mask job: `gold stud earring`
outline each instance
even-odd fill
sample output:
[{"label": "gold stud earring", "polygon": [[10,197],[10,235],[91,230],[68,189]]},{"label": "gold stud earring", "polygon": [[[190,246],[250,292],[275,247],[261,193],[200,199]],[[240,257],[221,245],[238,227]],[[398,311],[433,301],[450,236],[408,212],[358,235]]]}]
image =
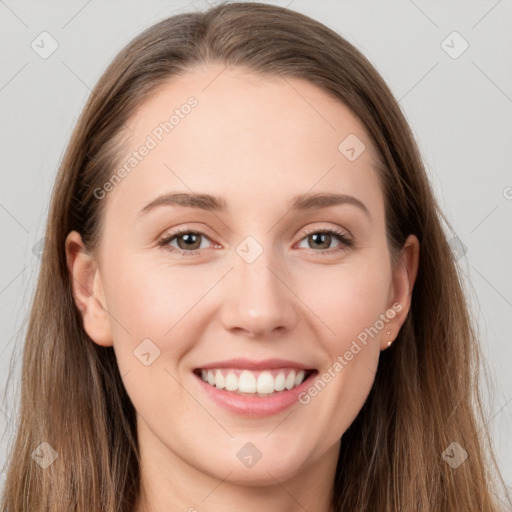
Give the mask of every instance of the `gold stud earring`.
[{"label": "gold stud earring", "polygon": [[[391,334],[391,332],[389,329],[387,332],[387,333],[388,338]],[[388,347],[392,344],[392,340],[389,340],[388,343]]]}]

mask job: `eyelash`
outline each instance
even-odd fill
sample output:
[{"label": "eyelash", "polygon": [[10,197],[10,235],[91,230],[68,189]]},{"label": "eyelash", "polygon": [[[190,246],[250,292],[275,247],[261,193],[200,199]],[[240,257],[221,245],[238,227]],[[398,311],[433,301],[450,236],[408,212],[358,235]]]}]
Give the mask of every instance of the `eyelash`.
[{"label": "eyelash", "polygon": [[[305,236],[300,241],[312,234],[323,234],[334,235],[334,238],[341,243],[339,247],[335,248],[320,250],[308,249],[308,251],[312,252],[316,255],[321,256],[329,255],[339,251],[348,249],[353,247],[353,242],[346,233],[335,229],[309,229],[304,232]],[[188,251],[168,246],[171,241],[183,234],[191,234],[203,236],[208,239],[210,238],[204,233],[200,231],[195,231],[187,228],[183,228],[170,234],[166,235],[158,241],[158,245],[164,248],[170,252],[176,252],[183,256],[194,256],[200,253],[201,249]]]}]

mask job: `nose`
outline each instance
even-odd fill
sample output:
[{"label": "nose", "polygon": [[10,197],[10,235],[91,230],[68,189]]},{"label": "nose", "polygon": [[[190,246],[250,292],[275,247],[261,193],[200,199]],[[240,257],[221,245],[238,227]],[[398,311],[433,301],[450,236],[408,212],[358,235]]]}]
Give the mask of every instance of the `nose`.
[{"label": "nose", "polygon": [[242,333],[251,338],[269,338],[279,332],[292,329],[297,321],[297,296],[289,285],[286,272],[277,264],[276,260],[267,256],[269,251],[264,251],[253,262],[247,262],[241,257],[236,256],[234,266],[227,276],[227,299],[223,304],[221,310],[221,320],[225,329],[233,333]]}]

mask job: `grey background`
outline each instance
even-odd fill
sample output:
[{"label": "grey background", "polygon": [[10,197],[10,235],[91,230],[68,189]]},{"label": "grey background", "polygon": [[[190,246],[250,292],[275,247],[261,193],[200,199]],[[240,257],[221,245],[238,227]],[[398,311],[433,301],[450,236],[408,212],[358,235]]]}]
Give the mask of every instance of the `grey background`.
[{"label": "grey background", "polygon": [[[364,53],[382,75],[397,97],[416,137],[438,199],[461,241],[453,245],[461,256],[458,261],[464,273],[476,321],[479,325],[486,363],[493,385],[483,390],[488,417],[500,465],[508,485],[512,490],[512,326],[510,320],[512,309],[512,213],[511,137],[512,129],[512,59],[512,0],[460,2],[413,0],[375,2],[286,0],[270,2],[307,14],[340,33]],[[204,10],[209,4],[204,0],[189,2],[169,1],[127,2],[89,0],[85,1],[48,2],[0,0],[0,41],[2,52],[0,91],[2,151],[0,157],[1,186],[0,195],[1,254],[0,279],[1,323],[0,390],[7,394],[0,404],[0,466],[4,461],[15,428],[23,338],[28,311],[40,264],[34,247],[44,234],[49,198],[56,171],[72,129],[90,91],[108,63],[125,44],[146,27],[167,16],[191,10]],[[45,30],[59,43],[56,51],[44,60],[30,45]],[[463,42],[449,35],[456,30],[470,46],[455,59],[445,51],[460,52]],[[5,387],[12,361],[12,381]]]}]

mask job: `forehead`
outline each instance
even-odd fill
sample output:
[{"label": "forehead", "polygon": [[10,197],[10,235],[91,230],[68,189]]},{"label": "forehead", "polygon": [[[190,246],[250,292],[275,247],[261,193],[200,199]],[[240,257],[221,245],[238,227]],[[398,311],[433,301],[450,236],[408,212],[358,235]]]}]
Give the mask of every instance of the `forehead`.
[{"label": "forehead", "polygon": [[229,206],[242,208],[250,202],[265,201],[269,204],[278,204],[297,194],[327,190],[353,194],[377,203],[381,202],[378,180],[374,167],[376,156],[372,143],[361,122],[347,106],[331,97],[317,86],[303,79],[260,74],[246,70],[217,64],[194,69],[171,79],[142,104],[128,122],[129,134],[124,144],[118,168],[124,167],[123,178],[108,197],[113,207],[132,219],[158,193],[175,191],[208,193],[229,198]]}]

